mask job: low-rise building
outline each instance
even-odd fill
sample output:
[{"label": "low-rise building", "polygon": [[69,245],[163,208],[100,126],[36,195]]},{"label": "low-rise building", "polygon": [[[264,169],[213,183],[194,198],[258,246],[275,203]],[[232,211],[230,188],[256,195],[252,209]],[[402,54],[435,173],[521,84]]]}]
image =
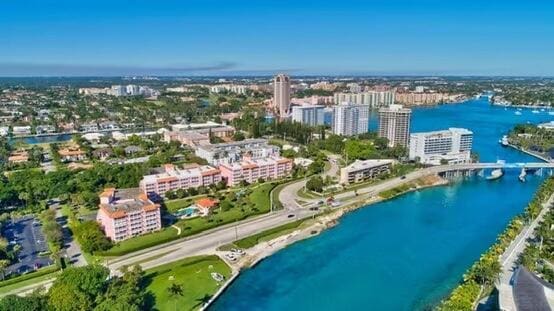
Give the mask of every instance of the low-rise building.
[{"label": "low-rise building", "polygon": [[78,147],[74,146],[71,146],[58,150],[58,154],[60,155],[60,159],[65,162],[70,162],[81,161],[86,159],[86,153],[83,151]]},{"label": "low-rise building", "polygon": [[12,131],[13,135],[17,136],[30,135],[31,133],[31,126],[13,126]]},{"label": "low-rise building", "polygon": [[267,140],[263,139],[246,139],[246,140],[228,143],[212,144],[207,144],[198,146],[195,152],[197,156],[207,160],[209,164],[214,165],[237,162],[242,160],[244,156],[248,156],[249,158],[254,160],[279,156],[280,152],[278,146],[269,145]]},{"label": "low-rise building", "polygon": [[340,174],[340,184],[350,184],[355,183],[374,178],[379,175],[389,173],[394,163],[394,160],[386,159],[381,159],[377,160],[357,160],[353,163],[341,169]]},{"label": "low-rise building", "polygon": [[152,202],[147,196],[138,189],[121,189],[109,188],[104,190],[100,196],[100,202],[99,209],[97,213],[97,221],[99,222],[107,237],[116,242],[121,241],[139,235],[160,230],[161,224],[160,205]]},{"label": "low-rise building", "polygon": [[200,215],[203,216],[207,216],[211,213],[214,208],[218,206],[219,202],[218,200],[209,198],[202,198],[197,200],[196,199],[194,206],[198,210]]},{"label": "low-rise building", "polygon": [[29,155],[27,151],[21,150],[23,151],[18,151],[12,152],[8,158],[8,162],[11,163],[24,163],[28,161],[29,159]]},{"label": "low-rise building", "polygon": [[209,142],[209,137],[217,137],[227,141],[234,135],[235,131],[234,127],[212,122],[208,122],[204,123],[175,124],[171,126],[172,131],[164,132],[164,141],[168,142],[173,141],[178,141],[192,147],[205,144],[206,140]]},{"label": "low-rise building", "polygon": [[139,187],[145,193],[153,193],[162,196],[168,191],[172,191],[180,189],[196,188],[202,186],[209,186],[217,183],[221,181],[222,177],[219,169],[207,165],[203,166],[194,164],[181,168],[179,168],[171,164],[167,164],[162,168],[160,169],[154,174],[144,176],[140,182]]},{"label": "low-rise building", "polygon": [[271,157],[255,160],[248,158],[243,159],[242,161],[230,163],[222,164],[219,167],[221,174],[228,186],[238,186],[241,182],[254,183],[261,179],[265,180],[281,178],[289,175],[292,170],[293,164],[293,160],[281,157]]},{"label": "low-rise building", "polygon": [[194,131],[168,131],[164,133],[164,141],[166,142],[177,141],[183,145],[186,145],[194,148],[198,146],[208,145],[210,144],[210,140],[208,136]]},{"label": "low-rise building", "polygon": [[409,155],[410,160],[416,161],[425,164],[438,165],[443,163],[452,164],[466,163],[471,162],[471,152],[473,137],[473,133],[467,129],[459,128],[450,128],[447,130],[437,131],[417,133],[410,134]]}]

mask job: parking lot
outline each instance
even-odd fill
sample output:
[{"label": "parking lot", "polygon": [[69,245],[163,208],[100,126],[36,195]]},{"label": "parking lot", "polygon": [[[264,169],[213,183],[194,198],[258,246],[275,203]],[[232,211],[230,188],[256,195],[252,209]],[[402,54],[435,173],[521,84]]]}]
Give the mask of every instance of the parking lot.
[{"label": "parking lot", "polygon": [[15,219],[3,228],[2,236],[3,236],[8,240],[11,245],[19,244],[21,249],[18,255],[19,261],[7,267],[5,271],[6,275],[13,274],[19,274],[34,270],[46,266],[51,265],[53,262],[48,255],[44,256],[39,256],[39,254],[48,251],[48,246],[44,236],[41,230],[41,226],[38,220],[32,216],[27,216]]}]

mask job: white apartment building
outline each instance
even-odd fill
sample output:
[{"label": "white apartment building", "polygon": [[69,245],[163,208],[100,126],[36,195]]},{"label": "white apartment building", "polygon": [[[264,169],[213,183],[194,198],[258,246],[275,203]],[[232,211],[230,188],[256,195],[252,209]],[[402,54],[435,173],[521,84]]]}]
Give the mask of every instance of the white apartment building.
[{"label": "white apartment building", "polygon": [[323,125],[324,123],[324,112],[325,106],[319,105],[308,105],[304,106],[292,106],[292,121],[312,126]]},{"label": "white apartment building", "polygon": [[357,160],[353,163],[341,169],[340,174],[340,183],[345,185],[355,183],[374,178],[379,175],[389,173],[394,163],[394,160],[384,159],[377,160]]},{"label": "white apartment building", "polygon": [[356,135],[368,132],[369,128],[369,105],[359,104],[342,103],[333,107],[333,115],[332,130],[334,134],[338,135],[349,136]]},{"label": "white apartment building", "polygon": [[410,160],[415,160],[425,164],[438,165],[444,162],[451,164],[467,163],[471,161],[471,152],[473,137],[473,133],[467,129],[459,128],[450,128],[447,130],[437,131],[417,133],[410,135],[409,155]]},{"label": "white apartment building", "polygon": [[140,95],[140,87],[137,85],[127,85],[126,88],[126,93],[129,95],[133,96]]},{"label": "white apartment building", "polygon": [[350,103],[367,105],[372,108],[379,107],[387,107],[394,104],[395,99],[395,95],[394,91],[390,91],[373,91],[346,93],[334,93],[334,99],[335,103],[350,102]]},{"label": "white apartment building", "polygon": [[194,188],[202,186],[207,186],[221,182],[221,177],[220,170],[211,166],[205,165],[206,166],[192,165],[182,168],[178,168],[170,164],[166,164],[163,168],[163,170],[157,174],[145,175],[139,184],[140,189],[145,193],[155,193],[162,196],[168,191],[180,189]]},{"label": "white apartment building", "polygon": [[273,145],[269,145],[267,140],[263,139],[246,139],[246,140],[228,143],[204,145],[198,146],[195,151],[196,155],[208,161],[209,164],[214,165],[218,165],[238,162],[242,161],[244,156],[248,156],[250,159],[255,160],[273,157],[278,157],[280,153],[279,147]]},{"label": "white apartment building", "polygon": [[113,85],[111,88],[111,95],[116,96],[123,96],[127,95],[127,89],[125,86],[119,85]]},{"label": "white apartment building", "polygon": [[226,91],[233,93],[245,95],[243,94],[246,94],[249,87],[245,85],[224,84],[222,85],[215,85],[210,87],[210,92],[213,93],[220,93]]},{"label": "white apartment building", "polygon": [[409,143],[410,124],[411,114],[411,110],[407,108],[404,108],[400,105],[393,105],[379,109],[379,132],[378,130],[379,137],[383,137],[388,139],[388,146],[393,147],[398,145],[407,147]]}]

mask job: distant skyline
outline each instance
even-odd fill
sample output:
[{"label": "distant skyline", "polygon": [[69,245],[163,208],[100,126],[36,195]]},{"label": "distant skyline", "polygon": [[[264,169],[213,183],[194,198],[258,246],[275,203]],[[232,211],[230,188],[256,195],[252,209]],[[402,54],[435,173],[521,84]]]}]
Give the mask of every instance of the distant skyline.
[{"label": "distant skyline", "polygon": [[468,75],[554,76],[554,1],[497,1],[382,0],[364,1],[353,0],[333,1],[217,1],[213,0],[117,1],[20,0],[3,2],[0,12],[0,76],[111,76],[134,75],[266,75],[278,72],[298,75]]}]

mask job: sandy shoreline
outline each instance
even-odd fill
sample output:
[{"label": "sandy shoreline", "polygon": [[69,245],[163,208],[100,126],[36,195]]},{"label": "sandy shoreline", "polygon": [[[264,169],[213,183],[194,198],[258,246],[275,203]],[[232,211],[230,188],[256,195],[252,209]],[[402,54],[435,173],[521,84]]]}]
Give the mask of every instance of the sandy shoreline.
[{"label": "sandy shoreline", "polygon": [[[324,215],[316,216],[311,224],[306,227],[298,229],[294,231],[271,240],[262,242],[246,250],[246,254],[238,262],[230,264],[233,271],[231,278],[216,292],[212,298],[201,310],[206,310],[233,283],[240,274],[240,270],[252,268],[266,258],[287,247],[295,243],[318,235],[324,231],[334,227],[339,224],[339,219],[351,212],[364,207],[383,201],[393,199],[404,194],[415,191],[433,187],[448,185],[448,181],[438,176],[432,175],[413,181],[418,185],[406,191],[389,198],[383,198],[379,196],[367,197],[355,197],[329,213]],[[422,182],[422,184],[416,183],[418,181]],[[308,217],[305,221],[310,221]]]}]

